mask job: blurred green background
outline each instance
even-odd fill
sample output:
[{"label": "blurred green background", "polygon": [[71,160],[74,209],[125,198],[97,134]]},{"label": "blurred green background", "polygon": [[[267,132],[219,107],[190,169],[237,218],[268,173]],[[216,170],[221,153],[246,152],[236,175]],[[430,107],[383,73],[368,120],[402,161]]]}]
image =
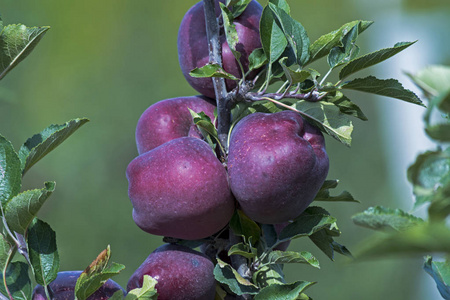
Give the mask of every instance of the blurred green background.
[{"label": "blurred green background", "polygon": [[[179,69],[176,45],[178,26],[184,14],[196,1],[116,1],[53,1],[47,0],[33,1],[1,0],[0,9],[4,24],[23,23],[29,26],[48,25],[52,27],[32,54],[0,83],[0,132],[18,148],[27,138],[53,123],[60,124],[77,117],[87,117],[91,120],[57,149],[31,169],[25,177],[24,188],[41,188],[45,180],[55,180],[58,188],[38,215],[56,231],[61,260],[61,270],[83,269],[110,243],[114,261],[125,264],[128,268],[114,279],[125,287],[128,278],[152,250],[162,243],[161,238],[146,234],[135,225],[131,216],[132,207],[127,196],[126,166],[137,154],[134,139],[134,131],[139,116],[149,105],[166,98],[197,94],[186,82]],[[340,188],[350,191],[362,204],[324,204],[326,208],[336,217],[343,233],[337,241],[353,250],[360,242],[373,235],[372,231],[355,226],[350,219],[352,215],[374,205],[398,207],[408,211],[412,208],[411,188],[406,181],[406,168],[420,151],[434,146],[423,136],[421,117],[424,109],[396,100],[356,93],[348,95],[361,107],[369,118],[369,122],[355,121],[353,146],[348,148],[327,137],[327,144],[331,163],[329,179],[340,178]],[[290,1],[293,16],[303,24],[312,40],[339,27],[346,22],[358,19],[372,20],[376,23],[358,39],[363,54],[392,45],[399,41],[420,40],[414,46],[369,72],[381,78],[397,77],[407,88],[415,89],[402,71],[414,72],[429,64],[450,63],[448,30],[450,23],[450,2],[446,0],[415,0],[407,1],[385,0],[330,0],[304,1]],[[319,282],[307,291],[315,299],[407,299],[412,300],[439,299],[433,280],[422,271],[422,257],[392,258],[374,261],[354,262],[339,256],[333,263],[306,241],[298,240],[292,244],[292,249],[312,251],[321,262],[321,271],[303,265],[286,267],[288,280],[306,280]],[[323,74],[328,70],[323,62],[312,66]]]}]

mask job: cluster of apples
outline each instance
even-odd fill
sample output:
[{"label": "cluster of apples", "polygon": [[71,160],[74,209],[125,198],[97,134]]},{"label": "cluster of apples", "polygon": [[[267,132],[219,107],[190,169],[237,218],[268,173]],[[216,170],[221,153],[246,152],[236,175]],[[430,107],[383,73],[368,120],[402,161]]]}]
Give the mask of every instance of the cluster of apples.
[{"label": "cluster of apples", "polygon": [[[127,166],[126,175],[129,182],[129,197],[133,206],[133,219],[141,229],[151,234],[187,240],[203,239],[215,234],[226,227],[237,207],[255,222],[274,225],[277,230],[302,213],[313,200],[324,181],[328,172],[329,162],[321,132],[303,120],[297,112],[285,111],[272,114],[254,113],[241,119],[231,132],[226,166],[219,160],[194,123],[190,110],[198,113],[203,112],[213,120],[216,106],[214,87],[210,78],[192,78],[188,72],[209,63],[209,51],[203,6],[203,2],[199,2],[188,11],[181,22],[178,37],[178,50],[181,69],[190,85],[203,95],[167,99],[150,106],[139,119],[136,130],[136,142],[139,155]],[[214,299],[215,292],[214,265],[206,255],[185,246],[166,244],[156,249],[133,274],[127,285],[127,291],[142,287],[144,275],[150,275],[158,281],[156,287],[159,299]],[[261,4],[253,0],[242,14],[234,20],[239,39],[238,50],[241,54],[240,62],[247,72],[250,52],[261,47],[259,24],[262,12]],[[72,294],[78,273],[63,273],[51,284],[55,299],[65,299],[67,292]],[[241,78],[239,67],[222,33],[221,39],[223,67],[225,71]],[[95,299],[109,299],[114,291],[122,289],[109,281],[95,294]],[[42,288],[37,288],[33,299],[46,299]],[[226,86],[229,91],[236,87],[236,81],[226,80]],[[216,1],[216,12],[219,17],[219,1]],[[252,79],[256,74],[251,73],[245,78]]]},{"label": "cluster of apples", "polygon": [[[129,197],[133,206],[133,219],[141,229],[151,234],[189,240],[206,238],[226,227],[237,206],[255,221],[264,224],[285,224],[302,213],[312,201],[325,179],[328,172],[329,161],[325,150],[324,139],[320,131],[303,120],[297,112],[287,111],[272,114],[254,113],[240,120],[232,131],[230,138],[227,167],[219,160],[194,123],[190,110],[198,113],[203,112],[213,120],[216,103],[212,79],[190,77],[189,72],[208,63],[209,53],[204,14],[203,3],[199,2],[187,12],[181,23],[178,38],[179,63],[182,71],[190,85],[203,95],[167,99],[150,106],[139,119],[136,130],[136,142],[139,155],[128,165],[126,173],[129,184]],[[144,275],[154,276],[158,281],[157,287],[160,299],[214,299],[213,265],[206,256],[201,253],[180,245],[164,245],[151,254],[136,271],[128,283],[128,290],[142,285]],[[234,20],[239,39],[238,49],[241,53],[241,65],[248,71],[248,57],[253,50],[260,47],[259,22],[263,9],[257,1],[251,1],[245,11]],[[223,68],[227,72],[241,78],[239,66],[229,48],[222,33],[221,38]],[[226,80],[227,90],[235,88],[237,82]],[[255,74],[250,74],[246,79],[254,78]],[[220,12],[217,0],[216,13]]]}]

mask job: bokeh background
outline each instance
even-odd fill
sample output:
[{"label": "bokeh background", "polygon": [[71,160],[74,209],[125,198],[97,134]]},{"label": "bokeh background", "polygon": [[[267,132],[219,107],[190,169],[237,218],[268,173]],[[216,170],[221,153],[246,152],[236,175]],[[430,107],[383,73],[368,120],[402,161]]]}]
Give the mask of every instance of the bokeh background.
[{"label": "bokeh background", "polygon": [[[41,188],[45,180],[55,180],[58,186],[38,216],[56,230],[62,270],[83,269],[110,243],[114,260],[128,266],[115,280],[125,287],[128,278],[150,252],[162,243],[161,238],[148,235],[135,226],[131,216],[132,207],[127,196],[126,166],[137,154],[134,139],[134,130],[139,116],[149,105],[166,98],[196,94],[183,78],[178,65],[176,41],[179,24],[184,14],[196,0],[172,1],[99,1],[1,0],[0,9],[4,24],[21,23],[31,26],[48,25],[52,27],[32,54],[0,83],[0,133],[13,142],[16,149],[29,137],[53,123],[60,124],[77,117],[87,117],[91,120],[57,149],[31,169],[25,177],[24,188]],[[350,191],[361,203],[323,204],[338,220],[342,235],[337,241],[351,249],[373,235],[372,231],[355,226],[350,219],[352,215],[374,205],[396,206],[410,212],[413,203],[410,185],[406,182],[406,169],[418,153],[435,146],[423,136],[422,117],[424,109],[393,99],[355,93],[349,95],[363,110],[369,118],[368,122],[354,121],[353,147],[348,148],[327,137],[328,152],[331,162],[330,179],[340,178],[340,188]],[[398,78],[406,87],[417,91],[403,72],[414,72],[430,64],[450,64],[448,29],[450,25],[450,2],[446,0],[326,0],[310,1],[290,1],[293,16],[305,26],[312,41],[350,21],[358,19],[372,20],[376,23],[359,38],[359,45],[364,53],[391,46],[400,41],[419,40],[416,44],[369,72],[381,78]],[[339,255],[333,263],[306,241],[296,240],[292,245],[292,249],[312,251],[321,262],[320,271],[303,265],[286,267],[287,280],[318,281],[307,293],[315,299],[406,299],[410,300],[439,299],[433,280],[422,269],[423,257],[400,257],[371,261],[351,261]],[[327,69],[324,61],[313,66],[324,74]]]}]

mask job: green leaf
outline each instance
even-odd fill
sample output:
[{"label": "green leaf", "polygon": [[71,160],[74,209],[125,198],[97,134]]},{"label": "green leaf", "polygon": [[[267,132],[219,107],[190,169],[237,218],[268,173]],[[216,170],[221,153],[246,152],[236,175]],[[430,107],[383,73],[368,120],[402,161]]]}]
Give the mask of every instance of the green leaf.
[{"label": "green leaf", "polygon": [[10,141],[9,141],[0,134],[0,203],[3,208],[7,201],[20,192],[21,186],[22,174],[21,176],[20,162],[19,158],[12,145]]},{"label": "green leaf", "polygon": [[4,27],[3,28],[0,35],[0,80],[21,61],[28,56],[50,27],[46,26],[42,27],[27,27],[21,24],[12,24]]},{"label": "green leaf", "polygon": [[270,64],[275,63],[284,51],[288,43],[284,34],[282,30],[276,21],[270,8],[267,5],[263,10],[260,22],[260,32],[262,48],[264,49],[265,54],[268,59]]},{"label": "green leaf", "polygon": [[257,253],[257,249],[247,244],[241,243],[236,244],[232,245],[228,251],[228,256],[235,255],[240,255],[247,258],[252,258],[256,257]]},{"label": "green leaf", "polygon": [[308,64],[316,60],[329,54],[330,50],[339,45],[342,38],[356,25],[360,22],[358,33],[359,34],[366,30],[374,21],[353,21],[343,25],[342,27],[337,30],[331,32],[320,37],[310,46],[310,58]]},{"label": "green leaf", "polygon": [[296,63],[300,65],[300,67],[304,66],[309,59],[309,51],[310,41],[305,29],[304,28],[301,23],[293,19],[286,11],[271,3],[268,4],[277,19],[285,35],[285,37],[289,44],[295,55]]},{"label": "green leaf", "polygon": [[120,273],[125,267],[121,264],[113,263],[109,266],[108,264],[110,259],[111,253],[109,245],[108,247],[100,253],[96,259],[84,270],[78,279],[75,288],[75,293],[76,299],[81,300],[85,300],[103,285],[107,280],[116,275]]},{"label": "green leaf", "polygon": [[51,282],[56,279],[59,268],[59,257],[56,242],[56,234],[47,223],[35,218],[31,224],[27,232],[27,243],[31,264],[34,271],[35,279],[37,283],[43,286],[47,286]]},{"label": "green leaf", "polygon": [[304,251],[300,252],[290,251],[280,251],[276,250],[271,252],[270,252],[267,259],[268,263],[279,264],[297,263],[308,264],[316,268],[320,268],[319,262],[310,252]]},{"label": "green leaf", "polygon": [[393,209],[380,206],[377,206],[369,208],[363,212],[357,214],[352,217],[353,222],[357,225],[369,228],[376,230],[385,231],[404,231],[416,226],[425,223],[422,219],[414,216],[403,211],[399,209]]},{"label": "green leaf", "polygon": [[214,269],[214,275],[216,280],[221,283],[226,285],[231,291],[237,295],[241,295],[248,294],[252,295],[257,294],[259,289],[256,286],[246,279],[245,279],[234,269],[228,264],[217,258],[217,263]]},{"label": "green leaf", "polygon": [[124,298],[124,292],[121,290],[119,290],[115,292],[112,296],[107,299],[111,300],[123,300]]},{"label": "green leaf", "polygon": [[268,60],[263,49],[262,48],[258,48],[254,50],[253,50],[248,59],[249,61],[249,71],[261,68],[263,66],[268,63]]},{"label": "green leaf", "polygon": [[298,299],[303,291],[315,283],[316,282],[300,281],[295,282],[287,284],[273,284],[261,289],[260,293],[257,294],[254,299],[257,300],[264,300],[268,299],[273,300],[294,300]]},{"label": "green leaf", "polygon": [[141,288],[137,288],[132,290],[128,292],[127,297],[126,295],[125,300],[138,300],[136,299],[145,300],[156,300],[158,296],[158,295],[157,291],[155,287],[157,283],[156,279],[148,275],[144,275],[143,279],[143,283]]},{"label": "green leaf", "polygon": [[267,264],[260,267],[253,275],[253,281],[261,288],[274,284],[286,284],[283,271],[283,266],[278,264]]},{"label": "green leaf", "polygon": [[358,78],[351,81],[345,83],[341,85],[341,88],[346,89],[350,89],[394,98],[398,99],[415,104],[419,105],[424,106],[422,102],[413,92],[409,90],[404,88],[397,80],[393,79],[382,80],[377,78],[373,76],[369,76],[364,78]]},{"label": "green leaf", "polygon": [[360,23],[356,24],[347,34],[345,34],[341,41],[342,46],[341,44],[331,49],[327,59],[328,63],[331,68],[335,68],[352,60],[359,54],[359,48],[356,44],[356,40],[358,36],[358,30]]},{"label": "green leaf", "polygon": [[339,201],[348,202],[355,202],[359,203],[361,201],[354,199],[352,195],[348,192],[347,191],[343,191],[342,193],[337,196],[331,196],[330,193],[330,189],[332,189],[336,188],[339,181],[337,180],[327,180],[322,186],[319,191],[316,195],[314,199],[314,201],[330,201],[335,202]]},{"label": "green leaf", "polygon": [[343,79],[356,72],[374,65],[379,63],[393,56],[402,51],[410,46],[416,42],[402,42],[396,44],[391,48],[382,49],[366,55],[362,56],[351,61],[342,68],[339,74],[339,79]]},{"label": "green leaf", "polygon": [[214,153],[215,154],[216,145],[219,144],[221,147],[223,149],[219,139],[217,130],[214,125],[209,116],[207,115],[203,112],[197,113],[189,108],[188,108],[191,114],[194,123],[210,146]]},{"label": "green leaf", "polygon": [[426,127],[425,130],[429,137],[440,142],[450,142],[450,123],[445,123],[441,124],[437,124]]},{"label": "green leaf", "polygon": [[[334,256],[335,252],[342,255],[346,256],[350,258],[354,258],[353,257],[349,250],[344,246],[334,241],[333,237],[337,235],[335,231],[327,228],[318,231],[309,236],[310,240],[324,253],[334,262]],[[341,233],[339,232],[338,236]]]},{"label": "green leaf", "polygon": [[341,92],[339,91],[333,91],[335,92],[328,93],[325,100],[337,106],[342,113],[345,114],[358,118],[364,121],[368,120],[364,113],[362,111],[359,106],[358,106],[354,103]]},{"label": "green leaf", "polygon": [[2,272],[5,268],[6,266],[12,251],[13,251],[11,244],[8,240],[4,235],[0,233],[0,272]]},{"label": "green leaf", "polygon": [[444,186],[450,184],[450,148],[448,148],[444,151],[428,151],[418,156],[414,164],[409,167],[407,173],[408,179],[413,185],[413,191],[416,198],[415,208],[427,202],[432,202],[439,189]]},{"label": "green leaf", "polygon": [[269,0],[270,3],[283,10],[289,15],[290,15],[290,7],[287,1],[285,0]]},{"label": "green leaf", "polygon": [[233,80],[238,80],[240,79],[231,74],[226,72],[224,69],[217,64],[208,63],[202,67],[193,69],[189,74],[191,77],[198,78],[213,78],[211,77],[223,78]]},{"label": "green leaf", "polygon": [[[14,300],[27,300],[31,299],[32,290],[31,281],[28,274],[28,270],[29,268],[27,263],[21,262],[16,261],[8,265],[8,268],[6,272],[6,283],[11,294]],[[3,295],[7,295],[7,293],[3,283],[3,275],[0,271],[0,291]]]},{"label": "green leaf", "polygon": [[280,60],[279,59],[279,63],[282,67],[285,73],[286,77],[290,83],[290,84],[294,84],[303,82],[310,76],[311,76],[310,72],[303,70],[295,70],[287,66],[284,62],[287,58],[288,57],[285,57]]},{"label": "green leaf", "polygon": [[259,239],[261,234],[261,230],[257,223],[256,223],[247,216],[241,210],[237,209],[233,215],[229,223],[230,227],[235,235],[245,237],[247,241],[252,237],[254,242],[257,242]]},{"label": "green leaf", "polygon": [[43,189],[28,190],[17,195],[11,199],[5,204],[4,213],[6,221],[10,229],[24,235],[29,225],[47,199],[53,192],[55,188],[55,182],[46,182]]},{"label": "green leaf", "polygon": [[284,228],[283,228],[278,237],[279,241],[286,241],[297,238],[305,236],[309,236],[318,231],[325,228],[334,229],[335,224],[336,220],[334,217],[330,216],[328,212],[320,207],[310,206],[298,217],[291,223]]},{"label": "green leaf", "polygon": [[431,256],[426,256],[423,268],[435,281],[438,289],[441,295],[445,299],[450,299],[450,263],[447,259],[445,262],[441,262],[433,261]]},{"label": "green leaf", "polygon": [[243,68],[242,65],[240,61],[241,53],[237,50],[237,46],[239,42],[238,34],[236,30],[234,23],[233,25],[233,20],[234,18],[232,12],[228,10],[228,8],[222,3],[220,3],[220,7],[222,12],[223,24],[225,30],[225,34],[227,42],[228,45],[232,53],[240,67],[240,68],[243,72]]},{"label": "green leaf", "polygon": [[236,18],[239,16],[244,12],[251,0],[233,0],[229,1],[226,1],[231,3],[227,3],[227,6],[231,5],[232,7],[232,9],[231,9],[233,17]]},{"label": "green leaf", "polygon": [[421,88],[425,95],[430,98],[439,96],[441,94],[446,93],[450,91],[450,66],[438,65],[432,65],[425,68],[414,74],[406,73],[413,81],[419,88]]},{"label": "green leaf", "polygon": [[334,104],[322,101],[316,102],[301,100],[292,105],[293,108],[300,112],[304,118],[322,131],[328,134],[347,146],[350,146],[351,142],[351,134],[353,130],[353,126],[351,120],[344,114]]},{"label": "green leaf", "polygon": [[89,120],[85,118],[77,118],[60,125],[51,125],[39,133],[34,135],[23,144],[19,151],[19,157],[21,162],[22,174],[26,173],[28,169],[63,142],[79,128]]}]

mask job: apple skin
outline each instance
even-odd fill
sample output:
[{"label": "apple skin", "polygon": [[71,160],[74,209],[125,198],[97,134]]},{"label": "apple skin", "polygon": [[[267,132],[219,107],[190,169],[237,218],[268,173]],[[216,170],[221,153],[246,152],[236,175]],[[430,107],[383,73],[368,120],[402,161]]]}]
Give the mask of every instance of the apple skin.
[{"label": "apple skin", "polygon": [[207,143],[199,139],[191,137],[182,137],[168,142],[135,158],[127,167],[126,174],[129,184],[128,194],[133,206],[133,218],[136,224],[143,230],[152,234],[190,240],[205,238],[217,232],[227,225],[232,216],[235,206],[235,202],[230,190],[226,170],[216,157]]},{"label": "apple skin", "polygon": [[[49,284],[53,292],[52,300],[65,300],[74,299],[74,291],[77,279],[81,275],[82,271],[67,271],[63,272],[59,272],[56,279]],[[110,278],[103,286],[86,299],[89,300],[104,300],[108,299],[113,296],[114,293],[120,290],[122,290],[125,296],[126,293],[124,289]],[[43,285],[37,285],[33,291],[32,300],[47,300]]]},{"label": "apple skin", "polygon": [[215,266],[207,256],[188,247],[174,244],[166,244],[159,247],[147,257],[147,258],[139,267],[130,278],[127,285],[128,292],[133,289],[142,287],[143,279],[144,275],[148,275],[157,280],[156,289],[158,293],[158,300],[172,299],[187,300],[213,300],[215,296],[215,281],[213,271]]},{"label": "apple skin", "polygon": [[325,147],[324,137],[320,131],[302,119],[298,113],[291,111],[283,111],[274,114],[256,113],[246,116],[237,124],[231,134],[229,147],[228,168],[231,190],[242,209],[252,220],[265,224],[284,223],[300,215],[311,203],[326,178],[329,167],[329,162]]},{"label": "apple skin", "polygon": [[[209,49],[204,15],[203,2],[201,1],[190,8],[183,18],[179,30],[177,43],[178,47],[179,63],[183,74],[190,85],[201,94],[211,98],[215,98],[215,94],[211,78],[193,78],[188,73],[194,69],[202,67],[209,62]],[[241,54],[240,61],[243,66],[245,72],[247,72],[249,63],[248,57],[255,48],[262,48],[259,33],[259,24],[262,12],[262,7],[258,2],[253,0],[249,4],[244,12],[234,20],[239,40],[236,48]],[[222,52],[222,64],[225,71],[232,74],[238,78],[242,78],[239,65],[233,55],[227,43],[223,30],[221,28],[220,41]],[[236,82],[232,80],[226,80],[227,91],[230,91],[236,87]],[[218,17],[221,12],[219,5],[219,1],[216,0],[216,14]],[[245,78],[251,80],[256,76],[257,72],[253,71]]]},{"label": "apple skin", "polygon": [[203,96],[189,96],[162,100],[152,105],[144,111],[137,124],[136,131],[136,142],[139,155],[153,149],[173,139],[186,136],[202,138],[202,136],[194,122],[189,110],[190,109],[197,113],[203,112],[210,117],[213,122],[214,118],[215,101]]}]

